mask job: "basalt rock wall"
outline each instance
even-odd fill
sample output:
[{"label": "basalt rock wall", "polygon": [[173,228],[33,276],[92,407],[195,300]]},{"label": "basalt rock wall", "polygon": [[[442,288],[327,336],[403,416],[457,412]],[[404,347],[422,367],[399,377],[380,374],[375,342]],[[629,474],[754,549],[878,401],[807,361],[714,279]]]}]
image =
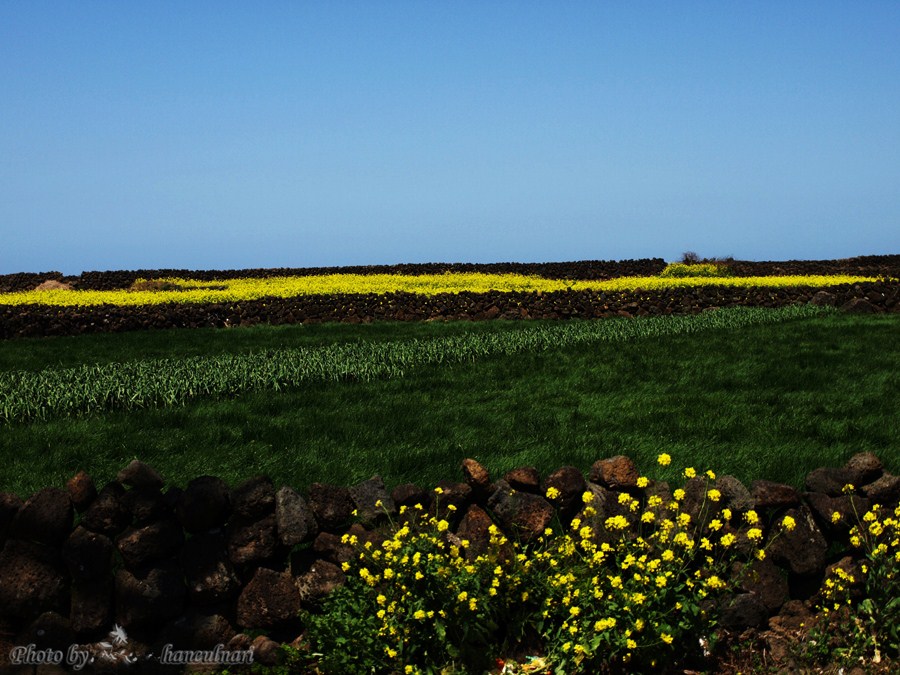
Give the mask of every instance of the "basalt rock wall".
[{"label": "basalt rock wall", "polygon": [[391,274],[414,275],[473,272],[497,274],[514,273],[560,279],[606,279],[624,276],[652,276],[662,271],[667,263],[661,258],[618,261],[605,261],[597,260],[566,262],[532,263],[505,262],[499,263],[429,263],[363,266],[224,270],[148,269],[129,271],[88,271],[76,276],[63,276],[59,271],[39,274],[27,273],[0,275],[0,292],[31,290],[42,281],[50,278],[71,284],[74,288],[84,290],[111,290],[129,288],[137,278],[150,279],[172,277],[209,281],[239,278],[264,278],[282,276],[305,276],[335,274]]},{"label": "basalt rock wall", "polygon": [[[76,276],[65,276],[56,271],[40,273],[20,273],[0,275],[0,292],[26,291],[49,279],[67,283],[80,290],[116,290],[130,287],[138,278],[149,279],[168,277],[186,278],[208,281],[238,278],[263,278],[277,276],[303,276],[327,274],[401,274],[408,275],[439,274],[447,272],[513,273],[542,276],[547,278],[595,280],[629,276],[655,276],[664,269],[666,262],[660,258],[616,261],[594,260],[566,262],[528,263],[509,262],[501,263],[428,263],[335,267],[283,268],[226,270],[148,269],[125,271],[88,271]],[[882,255],[830,260],[750,261],[730,260],[726,263],[736,276],[754,276],[828,274],[900,277],[900,255]]]},{"label": "basalt rock wall", "polygon": [[[297,612],[314,606],[346,580],[340,564],[353,558],[354,550],[341,539],[346,532],[377,546],[391,534],[385,516],[421,504],[450,521],[448,532],[470,540],[473,551],[487,545],[489,525],[494,524],[510,537],[525,541],[538,537],[556,518],[565,527],[574,517],[603,519],[620,513],[618,493],[627,493],[645,505],[652,494],[671,502],[671,486],[657,481],[638,488],[638,469],[628,457],[618,456],[597,461],[586,475],[574,467],[563,467],[541,478],[533,467],[521,467],[494,481],[476,460],[463,461],[462,482],[443,481],[438,504],[434,490],[407,484],[388,491],[378,476],[351,487],[313,483],[304,494],[259,475],[233,487],[212,476],[199,476],[182,488],[168,487],[156,470],[136,460],[120,472],[116,480],[98,488],[87,474],[79,473],[63,487],[46,487],[23,501],[14,494],[0,493],[0,671],[14,644],[61,649],[72,644],[100,646],[113,625],[123,626],[130,639],[129,649],[136,655],[158,654],[165,643],[181,649],[256,649],[258,662],[274,659],[277,643],[293,643],[304,630]],[[694,478],[685,483],[682,507],[695,521],[709,522],[727,508],[733,513],[722,531],[734,533],[737,548],[767,547],[767,555],[720,605],[720,625],[729,628],[762,627],[810,609],[828,569],[838,563],[848,570],[859,563],[859,552],[848,544],[849,526],[875,503],[893,509],[900,498],[900,477],[887,472],[876,455],[856,454],[841,468],[820,468],[807,475],[804,491],[760,479],[747,486],[733,477]],[[753,508],[759,515],[766,542],[750,543],[743,515]],[[593,492],[599,515],[580,513],[584,491]],[[126,672],[160,672],[159,664],[145,658]],[[797,524],[791,532],[780,531],[775,524],[788,514]],[[703,498],[712,486],[722,495],[715,504]],[[843,491],[848,482],[857,488],[852,496]]]},{"label": "basalt rock wall", "polygon": [[567,291],[547,293],[505,292],[442,294],[433,296],[405,293],[310,296],[205,305],[184,303],[133,307],[110,306],[68,307],[44,305],[0,306],[0,339],[153,329],[244,326],[266,323],[276,325],[293,323],[448,320],[604,318],[618,316],[639,316],[696,313],[710,308],[742,306],[775,307],[812,302],[837,306],[860,312],[900,312],[900,281],[879,281],[830,287],[738,288],[715,286],[627,292]]}]

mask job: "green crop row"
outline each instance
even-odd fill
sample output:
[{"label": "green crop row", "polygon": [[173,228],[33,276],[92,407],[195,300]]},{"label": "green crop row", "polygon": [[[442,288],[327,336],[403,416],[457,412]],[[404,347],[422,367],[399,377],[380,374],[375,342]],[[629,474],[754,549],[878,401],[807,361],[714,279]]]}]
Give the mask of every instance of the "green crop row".
[{"label": "green crop row", "polygon": [[776,309],[748,308],[727,308],[695,315],[566,322],[554,325],[526,326],[520,330],[383,342],[359,342],[312,348],[281,348],[241,354],[226,354],[175,359],[154,359],[110,364],[0,373],[0,423],[10,424],[66,416],[78,416],[108,411],[179,405],[200,397],[229,398],[251,390],[277,391],[313,382],[401,377],[410,369],[427,364],[449,364],[471,361],[488,356],[540,351],[580,344],[614,342],[719,329],[737,329],[746,326],[814,316],[827,310],[810,306],[792,306]]}]

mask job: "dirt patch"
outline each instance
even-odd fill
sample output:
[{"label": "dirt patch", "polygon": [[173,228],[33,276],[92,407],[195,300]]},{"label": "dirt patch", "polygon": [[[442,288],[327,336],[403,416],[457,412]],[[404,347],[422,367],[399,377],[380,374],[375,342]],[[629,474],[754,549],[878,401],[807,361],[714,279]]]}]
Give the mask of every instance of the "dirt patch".
[{"label": "dirt patch", "polygon": [[33,289],[37,291],[54,290],[73,290],[73,286],[70,284],[51,279],[47,279]]}]

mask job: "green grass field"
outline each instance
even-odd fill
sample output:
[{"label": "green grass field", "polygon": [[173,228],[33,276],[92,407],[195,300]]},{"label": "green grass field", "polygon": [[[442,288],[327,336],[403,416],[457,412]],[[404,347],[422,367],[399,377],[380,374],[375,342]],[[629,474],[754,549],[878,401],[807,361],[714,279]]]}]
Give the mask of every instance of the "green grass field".
[{"label": "green grass field", "polygon": [[[516,466],[534,465],[544,474],[567,463],[586,471],[595,459],[627,453],[653,476],[674,478],[674,471],[687,465],[732,474],[745,481],[766,477],[800,486],[806,473],[817,466],[839,465],[857,451],[873,451],[896,473],[900,466],[900,316],[827,315],[766,325],[577,345],[534,352],[482,356],[470,362],[420,365],[395,378],[366,381],[311,381],[292,391],[254,391],[226,400],[195,400],[182,405],[0,426],[0,490],[26,495],[46,485],[59,485],[81,468],[102,485],[135,456],[155,466],[171,484],[182,485],[200,474],[217,474],[233,484],[257,473],[269,473],[277,483],[304,488],[314,481],[351,484],[380,473],[389,487],[405,481],[428,486],[442,479],[460,480],[459,463],[464,457],[476,457],[496,476]],[[0,342],[0,372],[167,358],[240,354],[267,349],[422,340],[529,330],[538,322],[431,322],[260,327],[226,330],[175,330]],[[675,458],[668,476],[654,464],[658,453],[666,451]]]}]

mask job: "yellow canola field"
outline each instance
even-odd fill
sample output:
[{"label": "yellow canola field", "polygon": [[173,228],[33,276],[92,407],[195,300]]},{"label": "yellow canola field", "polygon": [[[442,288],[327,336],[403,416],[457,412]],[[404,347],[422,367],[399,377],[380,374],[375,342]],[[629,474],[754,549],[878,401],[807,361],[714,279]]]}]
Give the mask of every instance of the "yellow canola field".
[{"label": "yellow canola field", "polygon": [[842,284],[877,281],[876,277],[839,275],[817,276],[706,277],[663,278],[659,277],[624,277],[601,281],[574,281],[513,274],[447,273],[436,275],[364,275],[342,274],[200,281],[173,278],[154,280],[177,286],[184,290],[124,290],[103,291],[53,290],[0,293],[0,305],[26,305],[87,306],[104,305],[132,306],[171,303],[225,303],[255,300],[265,298],[286,298],[308,295],[411,293],[430,295],[465,292],[481,293],[490,291],[511,292],[549,292],[570,290],[619,291],[654,290],[679,287],[713,286],[736,287],[772,287],[807,286],[822,287]]}]

